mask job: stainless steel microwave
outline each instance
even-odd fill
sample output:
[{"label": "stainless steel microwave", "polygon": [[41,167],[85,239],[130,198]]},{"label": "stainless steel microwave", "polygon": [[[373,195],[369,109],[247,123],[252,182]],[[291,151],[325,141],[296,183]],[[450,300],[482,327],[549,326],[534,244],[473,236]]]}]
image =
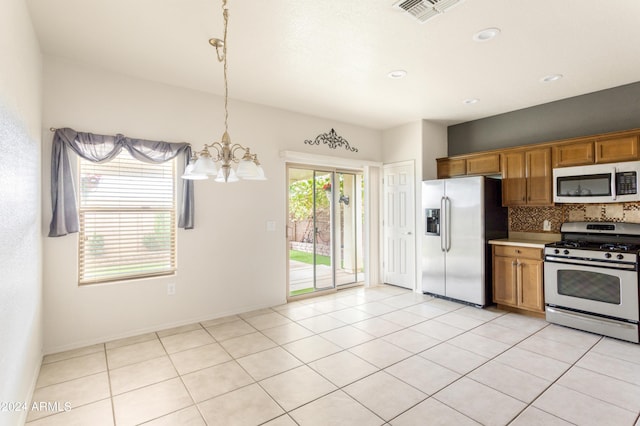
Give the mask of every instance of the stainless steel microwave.
[{"label": "stainless steel microwave", "polygon": [[640,201],[638,178],[640,171],[640,161],[605,164],[560,168],[553,169],[553,180],[554,202],[559,203],[604,203]]}]

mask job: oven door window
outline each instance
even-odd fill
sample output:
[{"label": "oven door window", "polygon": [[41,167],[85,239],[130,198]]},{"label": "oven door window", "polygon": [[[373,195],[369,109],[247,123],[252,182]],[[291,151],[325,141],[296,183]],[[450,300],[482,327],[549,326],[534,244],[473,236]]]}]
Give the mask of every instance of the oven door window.
[{"label": "oven door window", "polygon": [[611,196],[611,184],[612,174],[609,173],[599,174],[564,177],[557,177],[557,196],[568,197],[592,197]]},{"label": "oven door window", "polygon": [[578,298],[619,305],[621,301],[621,281],[619,277],[601,273],[583,270],[570,270],[562,269],[557,271],[557,290],[559,295],[569,296]]}]

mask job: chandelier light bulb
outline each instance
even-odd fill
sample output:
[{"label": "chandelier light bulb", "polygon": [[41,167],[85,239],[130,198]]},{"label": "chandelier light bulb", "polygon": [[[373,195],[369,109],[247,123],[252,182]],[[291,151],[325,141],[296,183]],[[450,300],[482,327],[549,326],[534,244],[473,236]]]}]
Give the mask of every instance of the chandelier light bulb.
[{"label": "chandelier light bulb", "polygon": [[[234,169],[230,167],[228,169],[222,168],[218,171],[217,177],[215,178],[215,182],[222,183],[231,183],[238,182],[239,180]],[[228,170],[229,172],[228,176],[225,176],[225,170]]]},{"label": "chandelier light bulb", "polygon": [[210,156],[201,155],[196,162],[193,172],[197,174],[209,176],[216,176],[218,172],[217,167],[215,163]]},{"label": "chandelier light bulb", "polygon": [[263,169],[261,165],[258,165],[257,168],[257,175],[254,177],[249,178],[245,178],[245,179],[250,180],[267,180]]},{"label": "chandelier light bulb", "polygon": [[245,154],[239,164],[237,169],[236,174],[239,178],[252,178],[257,177],[258,171],[257,166],[254,161],[249,149],[246,149]]},{"label": "chandelier light bulb", "polygon": [[189,180],[205,180],[208,178],[207,175],[203,174],[197,174],[194,172],[195,164],[194,162],[187,164],[184,173],[181,177],[181,178]]}]

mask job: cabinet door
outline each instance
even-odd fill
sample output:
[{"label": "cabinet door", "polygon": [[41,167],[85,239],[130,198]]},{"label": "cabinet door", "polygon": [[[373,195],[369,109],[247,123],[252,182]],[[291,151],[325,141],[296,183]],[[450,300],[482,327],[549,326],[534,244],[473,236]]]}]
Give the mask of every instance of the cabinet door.
[{"label": "cabinet door", "polygon": [[553,204],[552,189],[551,149],[549,148],[531,150],[526,152],[527,184],[527,205],[532,205],[541,206]]},{"label": "cabinet door", "polygon": [[493,256],[493,300],[495,303],[513,306],[517,306],[517,292],[516,279],[517,281],[516,259],[511,257]]},{"label": "cabinet door", "polygon": [[514,206],[526,204],[526,175],[525,156],[524,151],[518,151],[514,152],[502,153],[502,202],[503,206]]},{"label": "cabinet door", "polygon": [[489,154],[471,157],[467,159],[466,170],[467,175],[487,175],[496,174],[500,173],[500,154],[497,153],[493,154]]},{"label": "cabinet door", "polygon": [[595,157],[596,163],[604,163],[624,161],[632,161],[638,159],[638,136],[630,136],[613,139],[599,140],[595,142],[596,158]]},{"label": "cabinet door", "polygon": [[543,260],[517,259],[517,281],[518,307],[539,312],[544,312],[543,281]]},{"label": "cabinet door", "polygon": [[441,159],[437,159],[437,177],[441,179],[464,175],[466,174],[466,159],[455,159],[443,158]]},{"label": "cabinet door", "polygon": [[573,143],[565,145],[558,145],[553,147],[552,157],[553,163],[553,167],[563,167],[583,165],[594,163],[594,141],[587,141],[585,142]]}]

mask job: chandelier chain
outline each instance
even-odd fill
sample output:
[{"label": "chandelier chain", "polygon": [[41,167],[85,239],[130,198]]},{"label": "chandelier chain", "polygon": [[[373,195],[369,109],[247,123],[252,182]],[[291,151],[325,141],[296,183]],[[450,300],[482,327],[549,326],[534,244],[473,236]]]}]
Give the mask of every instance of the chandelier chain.
[{"label": "chandelier chain", "polygon": [[223,11],[224,23],[223,44],[222,48],[223,52],[223,71],[224,75],[225,95],[224,103],[225,113],[225,118],[224,122],[225,128],[225,132],[228,132],[228,90],[227,67],[227,39],[228,17],[228,10],[226,6],[228,0],[223,0],[223,6],[222,4]]},{"label": "chandelier chain", "polygon": [[[209,39],[209,44],[215,48],[218,61],[223,63],[224,81],[224,132],[221,139],[205,145],[201,152],[195,152],[182,177],[182,178],[192,180],[208,179],[209,176],[216,176],[215,180],[221,182],[234,182],[239,179],[266,180],[263,170],[256,154],[252,154],[249,148],[236,143],[232,144],[228,132],[228,120],[229,116],[228,101],[229,90],[228,85],[228,67],[227,54],[228,32],[228,15],[227,0],[222,0],[222,7],[224,26],[223,39],[213,38]],[[244,155],[238,155],[237,151],[244,151]],[[237,164],[237,171],[231,166]],[[219,169],[216,163],[220,163]],[[214,151],[213,156],[210,149]]]}]

